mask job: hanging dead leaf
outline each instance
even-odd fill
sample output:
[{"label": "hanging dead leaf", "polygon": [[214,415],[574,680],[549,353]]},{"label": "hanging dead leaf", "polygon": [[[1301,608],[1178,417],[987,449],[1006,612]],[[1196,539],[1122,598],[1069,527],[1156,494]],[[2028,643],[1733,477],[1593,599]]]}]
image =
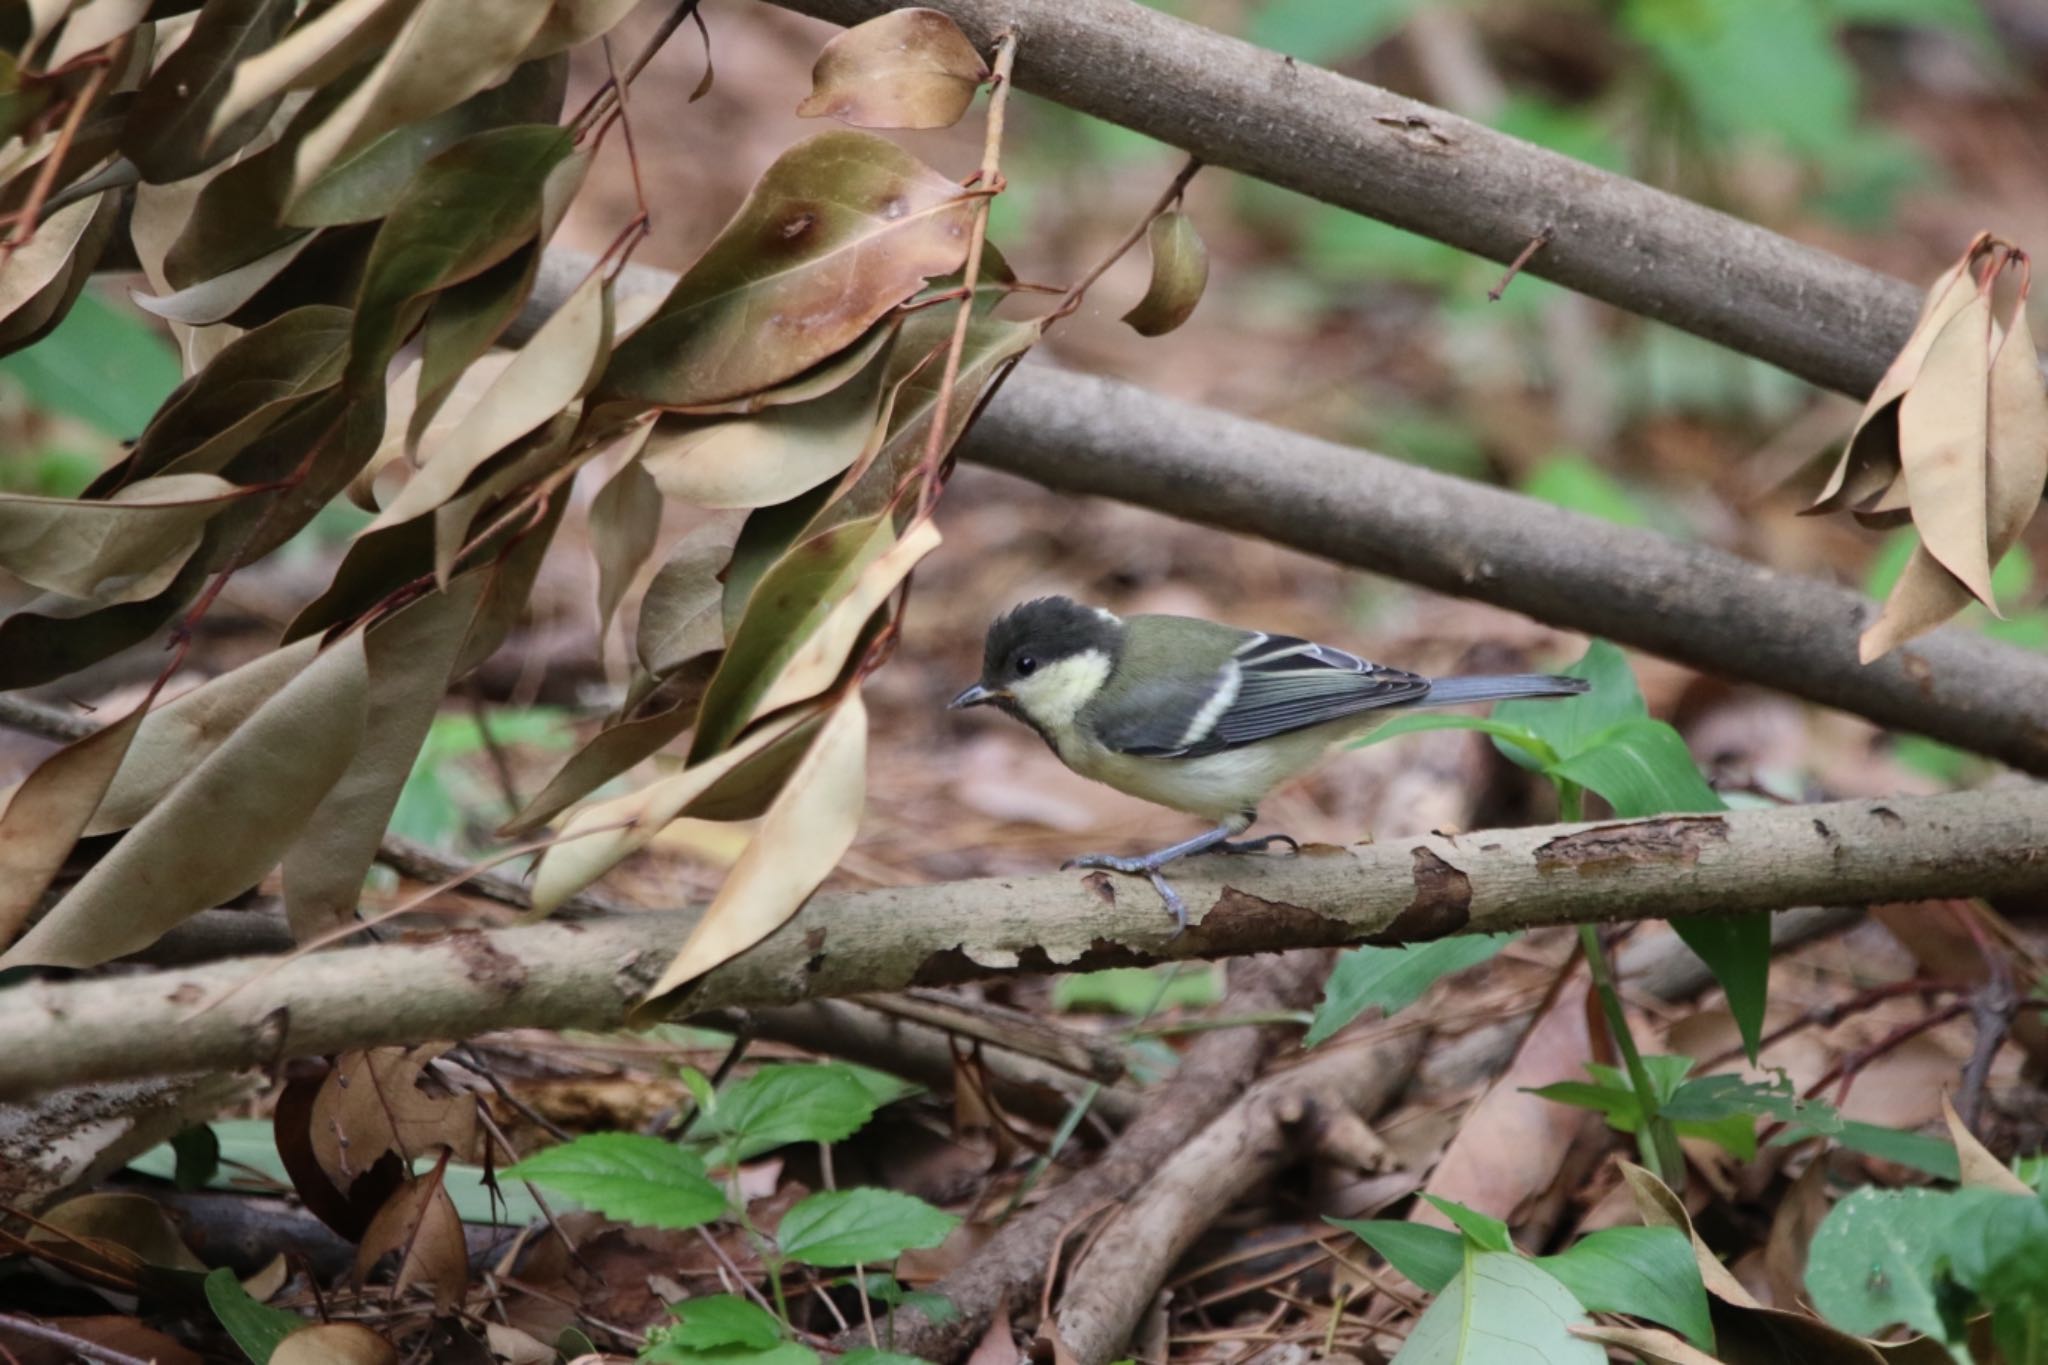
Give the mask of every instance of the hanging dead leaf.
[{"label": "hanging dead leaf", "polygon": [[653,680],[666,677],[687,662],[720,647],[724,642],[720,606],[724,587],[718,577],[732,557],[737,525],[718,521],[686,535],[674,547],[644,594],[635,633],[635,652],[642,669]]},{"label": "hanging dead leaf", "polygon": [[807,752],[789,776],[754,837],[683,946],[648,993],[654,1000],[761,941],[792,917],[850,847],[857,831],[865,798],[867,718],[858,689],[851,689],[832,709]]},{"label": "hanging dead leaf", "polygon": [[238,122],[250,110],[287,90],[323,87],[370,53],[386,46],[418,5],[420,0],[342,0],[310,15],[277,43],[236,65],[226,93],[212,111],[208,126],[209,137]]},{"label": "hanging dead leaf", "polygon": [[227,94],[237,62],[270,46],[289,24],[294,7],[285,0],[218,0],[201,8],[187,38],[158,66],[138,92],[123,127],[119,150],[153,183],[187,179],[242,148],[262,131],[276,105],[263,101],[211,136],[207,133],[214,105]]},{"label": "hanging dead leaf", "polygon": [[361,739],[366,710],[367,666],[360,634],[338,641],[275,694],[157,805],[0,960],[0,965],[92,966],[143,948],[170,927],[202,909],[220,904],[254,886],[276,863],[348,763]]},{"label": "hanging dead leaf", "polygon": [[643,462],[663,495],[709,508],[755,508],[778,502],[835,476],[853,464],[874,437],[883,406],[885,382],[891,370],[891,352],[885,347],[855,377],[811,401],[773,406],[756,415],[721,419],[663,418],[655,425]]},{"label": "hanging dead leaf", "polygon": [[389,1254],[398,1256],[392,1292],[398,1296],[414,1285],[428,1287],[438,1308],[445,1310],[459,1298],[468,1283],[467,1249],[461,1219],[444,1185],[445,1160],[427,1174],[405,1182],[383,1205],[364,1234],[355,1259],[354,1273],[358,1282],[366,1281],[375,1265]]},{"label": "hanging dead leaf", "polygon": [[[636,574],[653,553],[659,535],[663,505],[661,491],[637,455],[627,460],[593,499],[589,516],[590,534],[599,569],[598,598],[598,636],[601,643],[608,637],[614,616]],[[649,428],[643,424],[636,439],[644,443]]]},{"label": "hanging dead leaf", "polygon": [[534,915],[548,913],[630,855],[645,847],[663,827],[695,807],[721,798],[724,784],[750,779],[750,789],[764,774],[775,775],[803,751],[822,716],[818,711],[790,714],[766,725],[716,756],[636,792],[578,809],[565,824],[557,842],[544,852],[533,876]]},{"label": "hanging dead leaf", "polygon": [[1935,338],[1917,380],[1901,402],[1898,423],[1903,478],[1909,492],[1913,522],[1927,551],[1987,605],[1994,604],[1988,556],[1987,495],[1988,403],[1992,309],[1988,292],[1979,290]]},{"label": "hanging dead leaf", "polygon": [[0,946],[11,942],[44,894],[99,805],[145,718],[139,707],[124,718],[52,755],[14,789],[0,817]]},{"label": "hanging dead leaf", "polygon": [[398,1365],[399,1357],[396,1349],[368,1328],[356,1323],[329,1323],[306,1327],[286,1337],[270,1355],[270,1365]]},{"label": "hanging dead leaf", "polygon": [[315,241],[318,234],[304,231],[252,261],[190,285],[170,295],[154,296],[133,292],[130,296],[137,306],[165,320],[190,326],[204,326],[220,323],[233,316],[290,267]]},{"label": "hanging dead leaf", "polygon": [[475,1094],[433,1095],[420,1087],[423,1070],[445,1048],[431,1044],[412,1049],[382,1048],[346,1053],[339,1057],[314,1099],[308,1127],[313,1154],[336,1189],[344,1193],[387,1152],[396,1152],[408,1165],[446,1150],[467,1161],[480,1155],[480,1135]]},{"label": "hanging dead leaf", "polygon": [[58,210],[37,225],[35,236],[8,256],[5,270],[0,272],[0,319],[7,319],[26,306],[65,271],[93,219],[102,196],[93,196]]},{"label": "hanging dead leaf", "polygon": [[0,493],[0,568],[36,587],[82,601],[107,605],[151,599],[166,588],[199,546],[207,523],[245,492],[213,474],[181,474],[138,481],[102,500],[75,500]]},{"label": "hanging dead leaf", "polygon": [[858,128],[928,129],[952,126],[966,113],[980,84],[989,78],[990,69],[950,16],[929,8],[907,8],[884,13],[834,36],[822,50],[812,71],[813,92],[795,108],[799,117],[833,117]]},{"label": "hanging dead leaf", "polygon": [[1152,272],[1147,293],[1122,319],[1141,336],[1154,337],[1171,332],[1186,322],[1199,302],[1206,287],[1209,266],[1206,248],[1187,214],[1176,210],[1155,217],[1147,230]]},{"label": "hanging dead leaf", "polygon": [[599,390],[606,395],[667,406],[707,404],[733,400],[785,381],[844,349],[933,276],[958,268],[965,256],[976,196],[886,141],[865,133],[831,131],[798,144],[772,165],[729,225],[677,285],[651,319],[619,346]]}]

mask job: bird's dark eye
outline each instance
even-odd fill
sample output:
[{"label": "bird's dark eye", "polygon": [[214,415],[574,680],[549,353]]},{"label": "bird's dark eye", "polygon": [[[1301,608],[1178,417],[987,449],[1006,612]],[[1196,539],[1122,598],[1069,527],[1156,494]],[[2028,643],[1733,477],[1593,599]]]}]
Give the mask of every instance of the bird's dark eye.
[{"label": "bird's dark eye", "polygon": [[1034,657],[1026,655],[1018,657],[1014,665],[1015,671],[1019,676],[1028,676],[1035,672],[1038,665]]}]

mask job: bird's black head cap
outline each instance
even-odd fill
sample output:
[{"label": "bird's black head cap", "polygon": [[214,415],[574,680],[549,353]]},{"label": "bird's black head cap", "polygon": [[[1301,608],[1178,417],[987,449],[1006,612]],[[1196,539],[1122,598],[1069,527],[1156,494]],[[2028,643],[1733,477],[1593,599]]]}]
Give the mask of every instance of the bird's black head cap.
[{"label": "bird's black head cap", "polygon": [[1123,627],[1116,617],[1061,596],[1050,596],[1021,603],[996,619],[991,625],[985,640],[982,682],[991,687],[1005,686],[1041,666],[1093,650],[1115,659]]}]

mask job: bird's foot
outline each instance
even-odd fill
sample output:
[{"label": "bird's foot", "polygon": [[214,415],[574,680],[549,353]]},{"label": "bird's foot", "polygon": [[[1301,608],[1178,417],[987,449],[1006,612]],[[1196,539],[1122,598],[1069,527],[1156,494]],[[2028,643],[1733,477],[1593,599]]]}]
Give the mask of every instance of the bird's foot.
[{"label": "bird's foot", "polygon": [[1068,860],[1062,864],[1062,870],[1079,869],[1098,869],[1146,877],[1176,921],[1175,938],[1189,928],[1189,912],[1185,903],[1160,870],[1164,862],[1153,857],[1100,854],[1084,854]]},{"label": "bird's foot", "polygon": [[1300,843],[1292,836],[1282,833],[1275,833],[1248,840],[1219,842],[1209,851],[1227,854],[1245,854],[1266,853],[1274,844],[1286,844],[1289,854],[1300,853]]}]

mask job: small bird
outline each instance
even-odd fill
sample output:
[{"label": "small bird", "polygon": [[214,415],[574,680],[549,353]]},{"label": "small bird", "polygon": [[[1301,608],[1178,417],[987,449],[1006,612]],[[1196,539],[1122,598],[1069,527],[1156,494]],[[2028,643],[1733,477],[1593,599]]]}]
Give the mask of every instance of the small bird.
[{"label": "small bird", "polygon": [[1587,681],[1559,675],[1473,676],[1433,680],[1304,639],[1173,615],[1119,616],[1054,595],[1022,603],[996,619],[986,634],[982,677],[951,700],[950,709],[990,704],[1033,728],[1068,768],[1133,796],[1217,822],[1212,830],[1142,856],[1082,855],[1063,865],[1146,876],[1184,931],[1188,908],[1160,870],[1178,858],[1204,852],[1249,853],[1298,842],[1283,833],[1235,842],[1255,822],[1257,805],[1274,787],[1314,766],[1332,745],[1358,738],[1407,709],[1585,693]]}]

